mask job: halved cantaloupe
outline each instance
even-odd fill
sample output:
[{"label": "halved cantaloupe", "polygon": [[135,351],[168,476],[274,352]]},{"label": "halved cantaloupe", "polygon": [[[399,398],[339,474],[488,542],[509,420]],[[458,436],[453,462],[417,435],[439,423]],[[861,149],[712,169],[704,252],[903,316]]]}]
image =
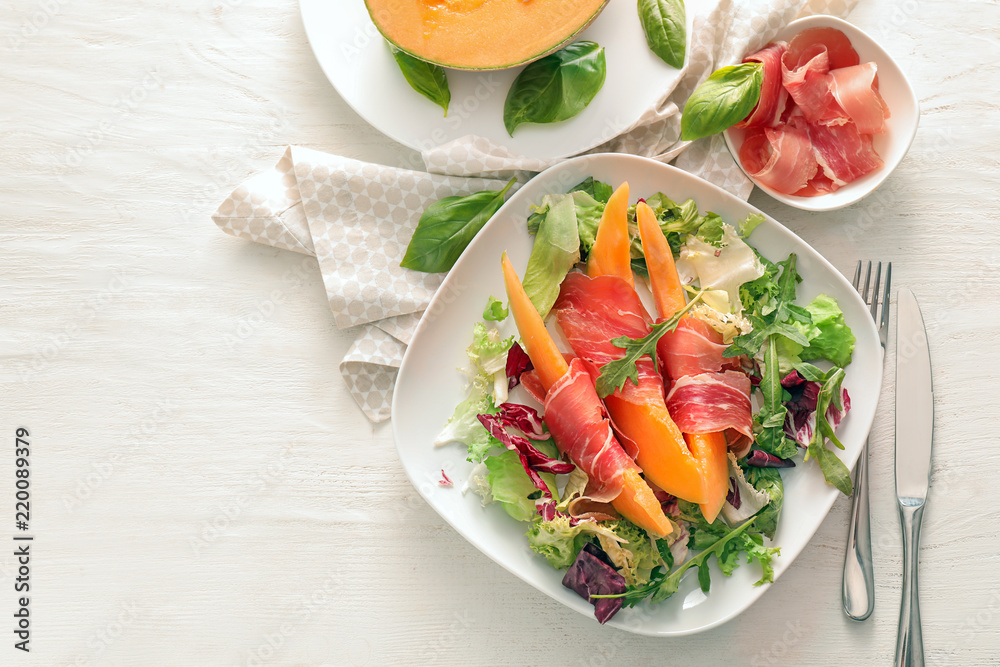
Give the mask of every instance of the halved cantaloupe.
[{"label": "halved cantaloupe", "polygon": [[454,69],[481,70],[505,69],[528,63],[556,51],[574,40],[602,11],[608,0],[365,0],[372,20],[386,39],[396,47],[420,59]]}]

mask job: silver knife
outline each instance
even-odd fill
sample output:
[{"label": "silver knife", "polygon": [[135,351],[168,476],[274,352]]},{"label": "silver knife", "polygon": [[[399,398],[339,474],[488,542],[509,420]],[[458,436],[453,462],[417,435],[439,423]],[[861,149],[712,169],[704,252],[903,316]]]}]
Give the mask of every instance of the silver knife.
[{"label": "silver knife", "polygon": [[924,665],[918,594],[918,558],[920,525],[928,494],[931,465],[934,413],[932,381],[929,351],[924,323],[916,299],[909,289],[899,289],[898,294],[896,349],[895,466],[895,485],[903,537],[903,583],[895,662],[896,667],[915,667]]}]

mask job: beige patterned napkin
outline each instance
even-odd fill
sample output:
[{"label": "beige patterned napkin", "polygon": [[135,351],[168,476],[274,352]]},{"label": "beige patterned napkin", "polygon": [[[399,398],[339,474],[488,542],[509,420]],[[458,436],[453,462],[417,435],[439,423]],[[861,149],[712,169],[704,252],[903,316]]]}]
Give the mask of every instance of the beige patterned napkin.
[{"label": "beige patterned napkin", "polygon": [[[500,187],[513,174],[523,181],[554,163],[517,155],[481,137],[467,136],[423,153],[427,172],[375,165],[299,147],[289,147],[276,166],[247,180],[222,203],[212,218],[224,231],[235,236],[316,257],[338,328],[358,327],[358,336],[339,366],[353,396],[369,419],[381,422],[390,416],[392,391],[401,360],[421,314],[443,279],[443,274],[423,274],[398,266],[423,209],[440,198]],[[696,86],[718,67],[738,61],[745,52],[765,45],[781,27],[797,17],[821,12],[845,16],[857,0],[722,0],[688,4],[688,11],[693,13],[690,47],[685,65],[658,104],[616,137],[589,152],[626,152],[671,162],[746,199],[752,187],[717,136],[691,143],[680,141],[680,108]]]}]

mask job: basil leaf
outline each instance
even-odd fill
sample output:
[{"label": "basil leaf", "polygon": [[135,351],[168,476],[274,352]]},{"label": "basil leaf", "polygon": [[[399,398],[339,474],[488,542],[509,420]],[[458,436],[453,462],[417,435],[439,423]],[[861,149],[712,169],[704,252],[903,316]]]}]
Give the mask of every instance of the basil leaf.
[{"label": "basil leaf", "polygon": [[404,77],[413,89],[434,103],[442,107],[446,117],[450,101],[450,90],[445,70],[438,65],[421,60],[389,44],[392,54]]},{"label": "basil leaf", "polygon": [[727,129],[749,115],[758,102],[761,93],[763,64],[755,62],[721,68],[716,71],[694,91],[685,104],[682,116],[682,140],[693,140],[712,135]]},{"label": "basil leaf", "polygon": [[511,136],[516,128],[523,123],[552,123],[568,119],[576,115],[586,107],[603,86],[606,74],[605,50],[594,42],[580,41],[528,65],[516,78],[507,94],[504,107],[503,118],[505,127]]},{"label": "basil leaf", "polygon": [[402,267],[429,273],[448,271],[475,235],[500,207],[507,192],[516,180],[512,178],[501,191],[483,191],[466,196],[446,197],[430,205],[421,216],[414,234],[409,243],[401,263]]},{"label": "basil leaf", "polygon": [[638,12],[649,48],[667,64],[678,69],[683,66],[686,46],[686,22],[685,9],[683,0],[638,0]]}]

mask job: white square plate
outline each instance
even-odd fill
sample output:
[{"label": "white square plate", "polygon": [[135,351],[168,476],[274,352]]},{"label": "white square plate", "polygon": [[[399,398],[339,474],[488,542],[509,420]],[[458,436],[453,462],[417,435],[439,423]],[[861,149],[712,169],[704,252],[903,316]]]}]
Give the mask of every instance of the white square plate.
[{"label": "white square plate", "polygon": [[[654,160],[619,154],[597,154],[572,159],[541,173],[513,195],[478,234],[446,278],[421,321],[399,371],[392,407],[393,432],[404,471],[423,497],[459,533],[503,567],[560,602],[593,619],[593,607],[561,584],[563,574],[529,549],[524,534],[527,525],[513,520],[497,505],[483,507],[474,492],[463,496],[459,490],[471,469],[464,448],[455,444],[435,449],[432,442],[464,395],[457,368],[465,366],[474,323],[479,321],[489,296],[505,297],[500,265],[501,253],[506,249],[515,268],[523,274],[533,242],[524,224],[532,206],[545,194],[563,192],[589,176],[616,186],[628,180],[633,199],[662,191],[678,201],[693,197],[702,211],[712,210],[732,224],[760,211],[708,182]],[[872,423],[881,386],[882,366],[876,328],[863,302],[845,278],[810,246],[768,216],[749,240],[767,258],[778,261],[795,251],[803,281],[798,288],[799,302],[806,303],[821,292],[836,297],[857,339],[853,360],[847,369],[845,382],[853,407],[837,431],[847,449],[838,455],[849,467],[854,465]],[[608,624],[628,631],[655,636],[683,635],[715,627],[745,610],[768,588],[752,586],[761,575],[758,567],[740,566],[729,579],[714,569],[710,594],[702,595],[694,576],[685,577],[677,594],[663,603],[621,610]],[[782,548],[775,562],[775,577],[789,567],[823,521],[839,492],[826,484],[817,466],[812,462],[782,471],[786,498],[773,544]],[[442,469],[456,482],[454,487],[438,486]],[[513,333],[512,317],[507,320],[504,333]]]}]

